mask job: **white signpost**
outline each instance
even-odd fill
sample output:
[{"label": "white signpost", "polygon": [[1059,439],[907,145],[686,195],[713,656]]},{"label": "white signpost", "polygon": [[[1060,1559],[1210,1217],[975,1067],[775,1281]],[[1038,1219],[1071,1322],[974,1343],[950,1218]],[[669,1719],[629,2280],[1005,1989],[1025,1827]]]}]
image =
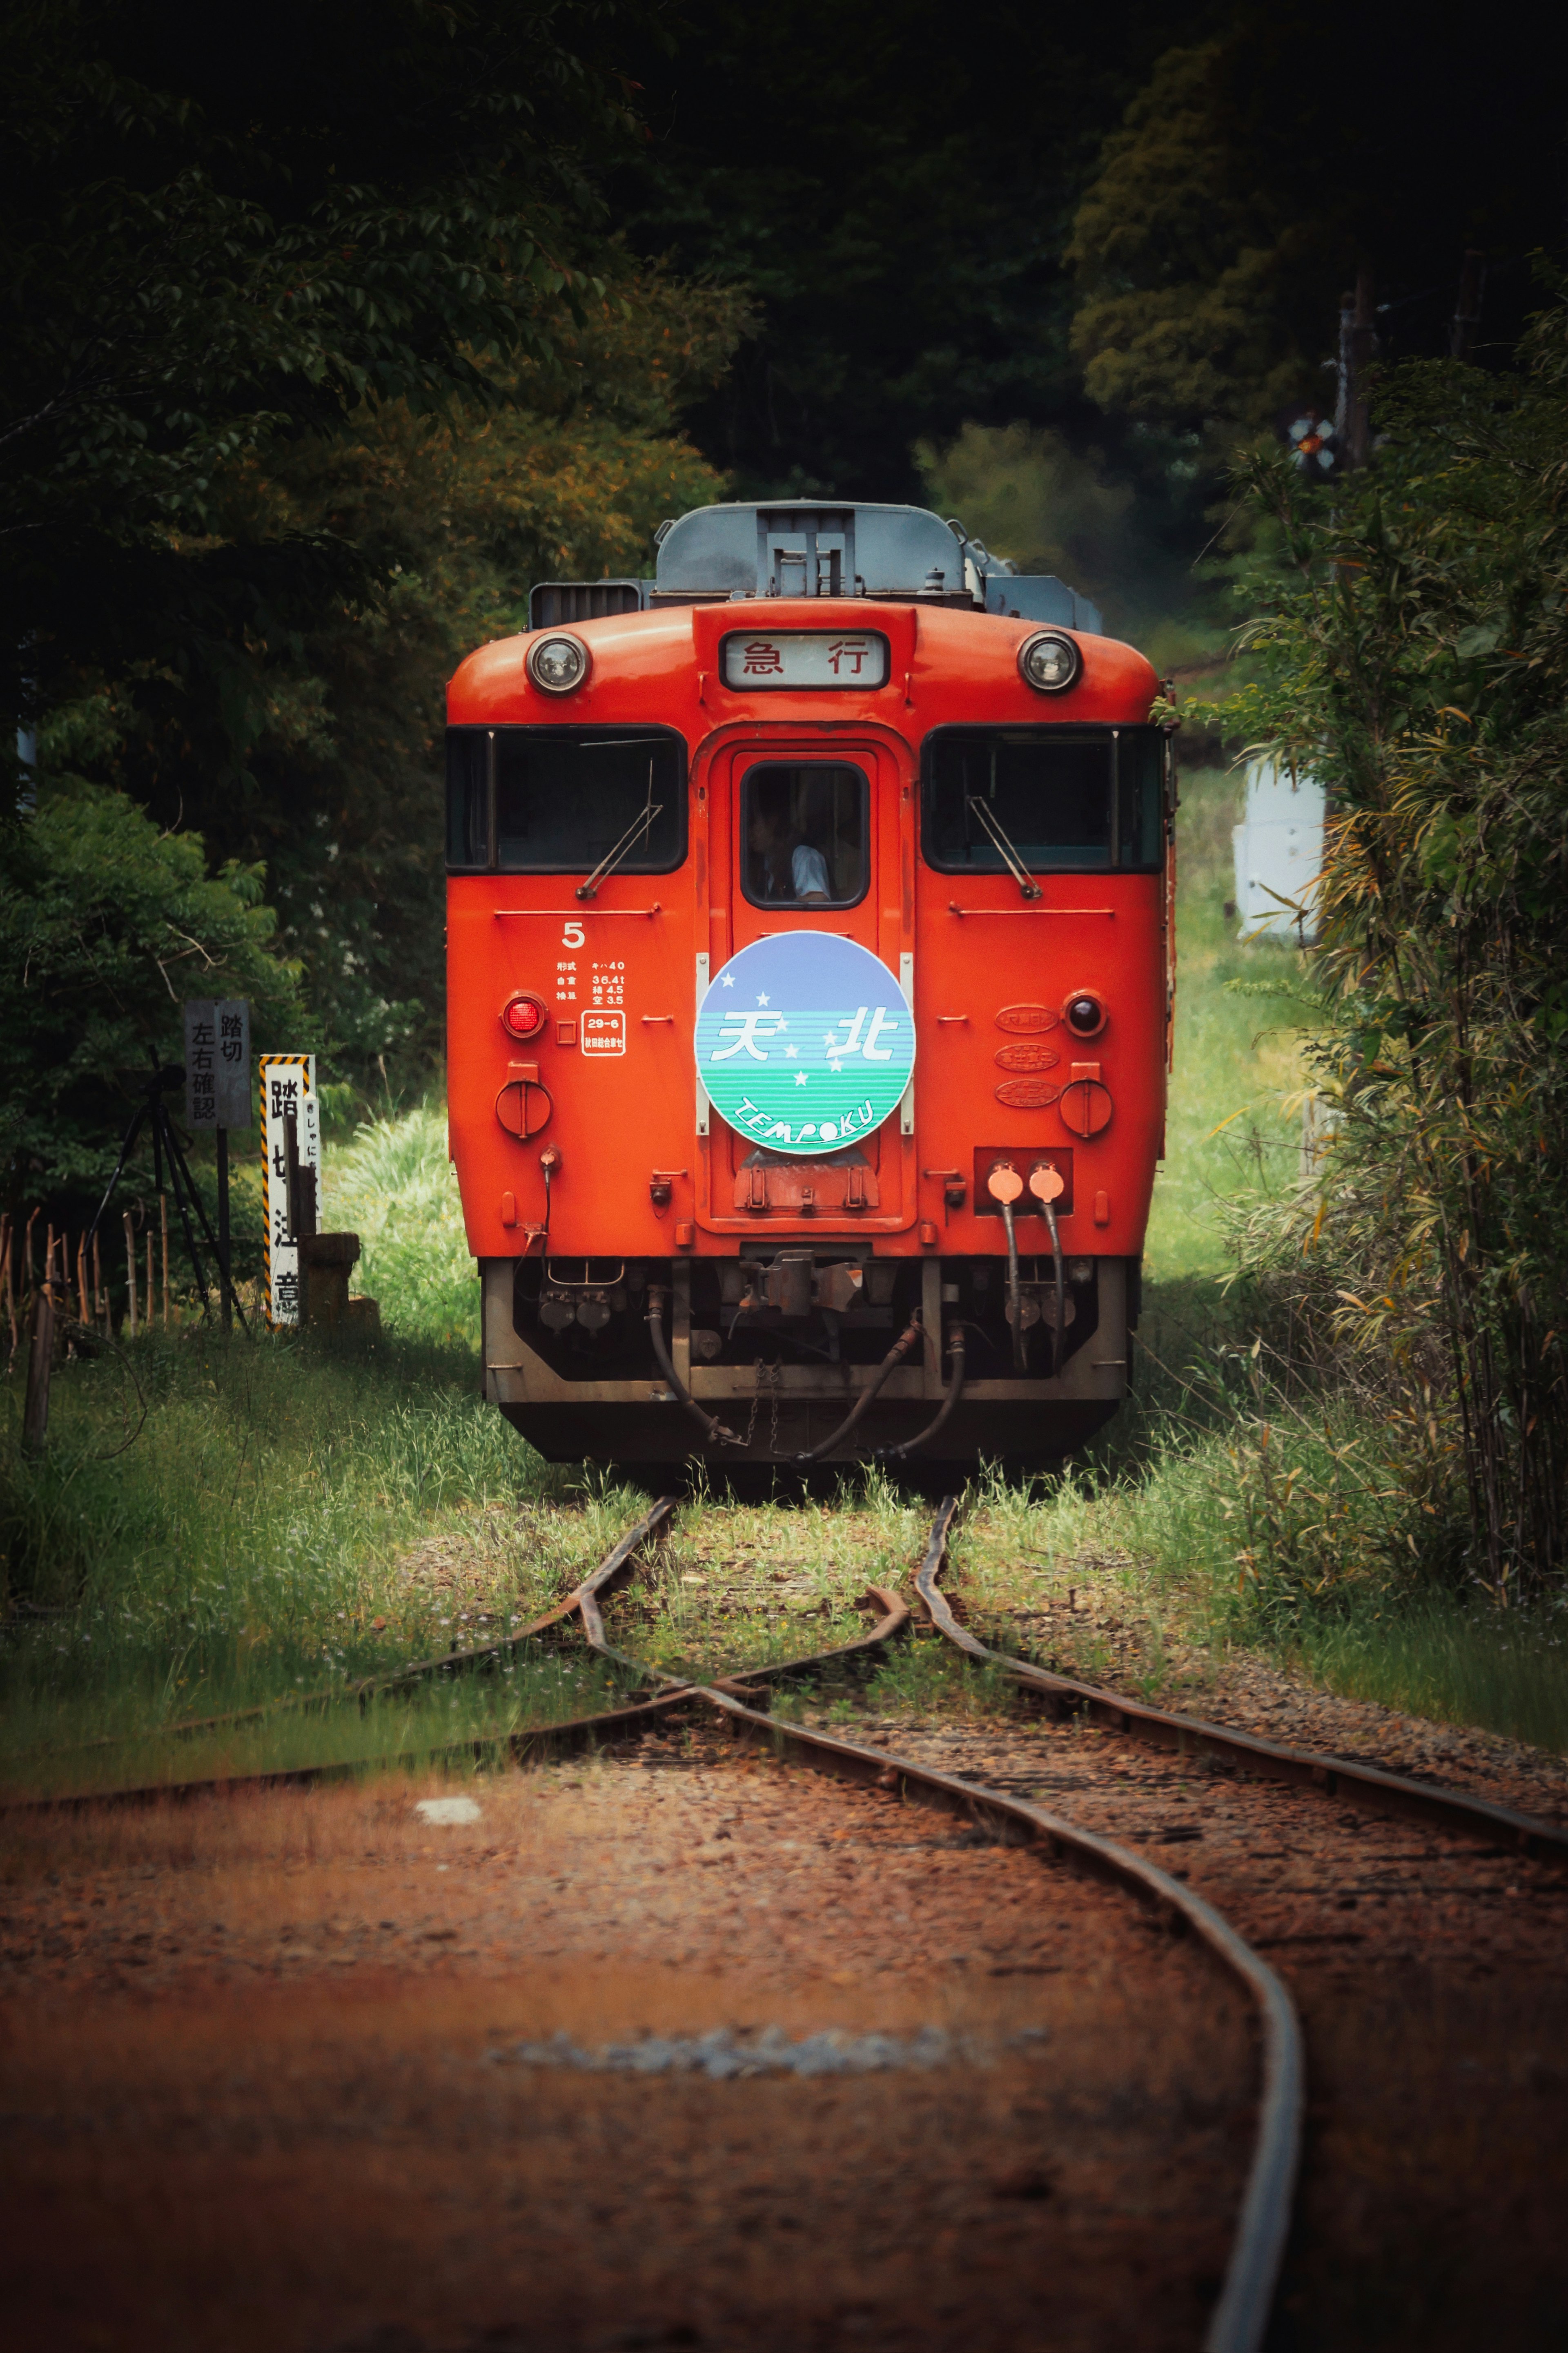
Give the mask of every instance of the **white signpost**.
[{"label": "white signpost", "polygon": [[[301,1296],[299,1243],[300,1223],[310,1232],[317,1230],[321,1164],[321,1131],[314,1055],[271,1055],[259,1057],[260,1103],[266,1198],[265,1282],[268,1320],[274,1326],[297,1324],[300,1320]],[[301,1219],[301,1193],[309,1194],[310,1215]]]}]

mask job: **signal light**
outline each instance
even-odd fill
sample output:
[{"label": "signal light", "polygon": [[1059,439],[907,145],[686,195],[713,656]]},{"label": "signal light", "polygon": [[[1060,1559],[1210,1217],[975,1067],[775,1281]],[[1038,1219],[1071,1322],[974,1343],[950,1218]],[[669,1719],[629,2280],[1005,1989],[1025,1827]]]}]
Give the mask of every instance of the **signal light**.
[{"label": "signal light", "polygon": [[1064,1003],[1063,1015],[1068,1028],[1077,1038],[1085,1039],[1095,1037],[1104,1029],[1108,1016],[1104,1002],[1094,990],[1083,989],[1072,992]]},{"label": "signal light", "polygon": [[1082,670],[1082,656],[1074,639],[1055,632],[1041,632],[1027,638],[1019,649],[1017,659],[1022,676],[1031,687],[1045,693],[1068,690],[1076,682]]},{"label": "signal light", "polygon": [[529,1039],[538,1036],[546,1025],[547,1009],[542,1000],[531,993],[518,993],[510,998],[502,1009],[500,1017],[504,1028],[512,1039]]}]

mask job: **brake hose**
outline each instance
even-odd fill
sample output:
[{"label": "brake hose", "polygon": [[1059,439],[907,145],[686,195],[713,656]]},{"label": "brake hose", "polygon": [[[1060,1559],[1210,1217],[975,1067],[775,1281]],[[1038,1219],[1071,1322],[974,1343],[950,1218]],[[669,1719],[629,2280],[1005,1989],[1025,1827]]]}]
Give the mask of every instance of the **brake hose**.
[{"label": "brake hose", "polygon": [[818,1461],[844,1440],[858,1426],[891,1372],[921,1335],[922,1326],[917,1316],[910,1323],[876,1369],[866,1388],[860,1391],[850,1411],[839,1426],[816,1446],[791,1458],[796,1464],[804,1465]]},{"label": "brake hose", "polygon": [[1015,1372],[1024,1376],[1027,1371],[1023,1325],[1019,1262],[1012,1202],[1004,1198],[1000,1203],[1007,1240],[1009,1308],[1012,1331],[1012,1348]]},{"label": "brake hose", "polygon": [[648,1290],[646,1316],[655,1357],[662,1376],[680,1405],[696,1422],[710,1443],[741,1446],[745,1442],[723,1423],[703,1412],[675,1370],[663,1326],[664,1309],[668,1294],[665,1286],[650,1285]]},{"label": "brake hose", "polygon": [[1047,1198],[1042,1204],[1050,1236],[1054,1263],[1056,1314],[1051,1354],[1051,1372],[1053,1378],[1059,1374],[1065,1338],[1065,1274],[1063,1255],[1054,1203]]},{"label": "brake hose", "polygon": [[867,1459],[874,1464],[895,1461],[927,1445],[940,1434],[952,1413],[964,1386],[966,1357],[963,1325],[954,1325],[948,1345],[952,1368],[950,1384],[936,1416],[926,1428],[903,1443],[875,1449]]},{"label": "brake hose", "polygon": [[1029,1189],[1038,1202],[1046,1219],[1052,1246],[1055,1282],[1055,1322],[1051,1355],[1051,1377],[1059,1377],[1065,1343],[1065,1268],[1054,1201],[1066,1190],[1060,1172],[1049,1164],[1041,1163],[1030,1174]]}]

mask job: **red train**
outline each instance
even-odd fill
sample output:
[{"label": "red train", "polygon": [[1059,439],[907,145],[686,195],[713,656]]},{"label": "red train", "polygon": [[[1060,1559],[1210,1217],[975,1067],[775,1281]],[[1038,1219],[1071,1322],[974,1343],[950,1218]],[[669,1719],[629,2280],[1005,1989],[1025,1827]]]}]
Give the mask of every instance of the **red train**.
[{"label": "red train", "polygon": [[985,1456],[1028,1466],[1056,1459],[1105,1422],[1126,1390],[1147,1211],[1163,1135],[1173,983],[1171,737],[1152,721],[1156,675],[1059,581],[1016,575],[953,524],[913,508],[815,503],[702,508],[661,529],[654,579],[546,584],[532,593],[530,632],[476,651],[451,681],[448,739],[449,1135],[483,1293],[484,1392],[547,1458],[609,1457],[658,1477],[692,1452],[721,1466],[879,1459],[950,1467]]}]

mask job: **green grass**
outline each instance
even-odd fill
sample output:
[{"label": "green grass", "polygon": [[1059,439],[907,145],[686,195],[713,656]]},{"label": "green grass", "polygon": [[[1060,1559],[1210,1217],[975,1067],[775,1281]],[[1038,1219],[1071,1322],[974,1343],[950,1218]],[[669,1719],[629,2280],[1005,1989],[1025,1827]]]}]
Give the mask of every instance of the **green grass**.
[{"label": "green grass", "polygon": [[397,1117],[369,1122],[346,1145],[328,1145],[323,1157],[323,1223],[328,1229],[358,1232],[363,1252],[353,1287],[381,1303],[384,1322],[404,1337],[479,1347],[479,1292],[474,1262],[467,1240],[455,1171],[448,1159],[445,1107],[428,1102]]},{"label": "green grass", "polygon": [[1224,1274],[1227,1264],[1216,1205],[1257,1182],[1254,1140],[1277,1151],[1294,1146],[1300,1129],[1280,1112],[1279,1098],[1296,1081],[1298,1059],[1292,1004],[1227,991],[1226,983],[1291,985],[1300,965],[1295,952],[1280,943],[1237,941],[1237,919],[1224,913],[1234,886],[1231,828],[1240,818],[1245,793],[1240,775],[1205,769],[1183,777],[1177,827],[1178,886],[1176,1022],[1165,1159],[1156,1182],[1145,1256],[1145,1277],[1153,1282]]},{"label": "green grass", "polygon": [[1332,1618],[1307,1622],[1299,1645],[1300,1662],[1310,1674],[1342,1694],[1458,1725],[1480,1726],[1547,1748],[1568,1753],[1568,1613],[1563,1608],[1500,1613],[1482,1601],[1468,1604],[1444,1595],[1407,1600],[1393,1609],[1372,1599]]},{"label": "green grass", "polygon": [[[502,1632],[542,1613],[602,1557],[642,1500],[542,1463],[479,1398],[468,1351],[394,1339],[355,1355],[290,1335],[248,1340],[186,1328],[60,1368],[54,1382],[48,1447],[36,1461],[19,1450],[20,1378],[0,1390],[0,1542],[9,1607],[0,1665],[0,1770],[14,1779],[31,1757],[103,1734],[149,1736],[166,1724],[334,1687]],[[293,1762],[298,1743],[293,1718],[285,1735]]]},{"label": "green grass", "polygon": [[[605,1704],[614,1684],[581,1653],[520,1653],[511,1671],[377,1701],[288,1712],[199,1737],[170,1737],[172,1723],[347,1687],[361,1678],[500,1635],[541,1614],[594,1567],[646,1502],[584,1468],[548,1467],[478,1398],[477,1293],[438,1105],[366,1124],[326,1153],[325,1218],[362,1235],[358,1286],[381,1303],[384,1339],[357,1353],[285,1335],[247,1341],[186,1326],[58,1370],[45,1457],[20,1454],[21,1359],[0,1385],[0,1781],[37,1790],[413,1754]],[[1240,780],[1207,771],[1184,780],[1179,845],[1181,985],[1167,1160],[1155,1187],[1135,1394],[1099,1445],[1057,1477],[1020,1482],[982,1473],[954,1545],[954,1569],[982,1632],[1092,1679],[1189,1698],[1233,1644],[1258,1643],[1349,1694],[1568,1749],[1568,1670],[1559,1619],[1509,1620],[1401,1588],[1403,1498],[1388,1493],[1376,1439],[1334,1409],[1268,1419],[1240,1302],[1226,1293],[1221,1205],[1256,1182],[1259,1151],[1295,1149],[1278,1100],[1296,1076],[1289,1007],[1226,989],[1227,980],[1291,982],[1291,951],[1237,943],[1225,913]],[[822,1650],[864,1630],[856,1599],[871,1581],[910,1589],[930,1512],[887,1479],[871,1475],[788,1509],[695,1500],[607,1619],[613,1641],[667,1671],[701,1677]],[[931,1642],[893,1652],[868,1687],[842,1683],[784,1703],[854,1716],[984,1712],[999,1697]]]}]

